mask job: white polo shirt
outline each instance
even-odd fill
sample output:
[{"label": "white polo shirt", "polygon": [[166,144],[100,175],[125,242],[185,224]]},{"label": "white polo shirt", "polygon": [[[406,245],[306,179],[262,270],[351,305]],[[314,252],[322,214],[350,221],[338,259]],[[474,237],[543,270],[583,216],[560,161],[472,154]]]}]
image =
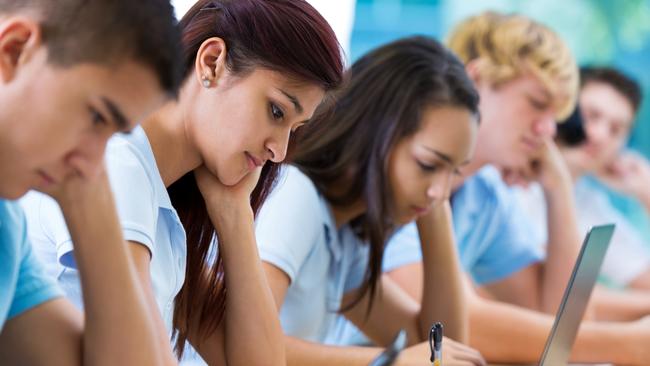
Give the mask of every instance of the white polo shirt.
[{"label": "white polo shirt", "polygon": [[256,233],[261,259],[279,268],[289,277],[290,282],[280,314],[282,326],[285,334],[310,341],[328,344],[336,344],[339,336],[336,332],[336,322],[343,295],[361,285],[368,261],[368,246],[354,234],[349,226],[345,225],[337,230],[329,205],[308,177],[295,167],[286,165],[277,185],[262,208],[256,222]]},{"label": "white polo shirt", "polygon": [[[160,176],[148,139],[142,128],[138,126],[130,135],[115,135],[108,143],[106,154],[106,166],[113,191],[125,240],[133,241],[143,244],[151,253],[150,271],[154,295],[167,329],[171,332],[172,326],[174,298],[180,290],[185,279],[186,255],[186,239],[184,230]],[[28,222],[28,234],[37,255],[46,266],[47,272],[56,278],[69,299],[81,309],[83,305],[78,273],[73,255],[73,247],[64,219],[56,202],[47,196],[36,192],[31,192],[21,200]]]},{"label": "white polo shirt", "polygon": [[[610,246],[604,259],[600,274],[602,280],[616,287],[625,287],[634,279],[650,269],[650,252],[640,233],[612,204],[606,192],[597,186],[596,181],[591,177],[582,177],[575,182],[574,189],[574,194],[577,212],[578,226],[582,236],[593,226],[615,222],[616,226]],[[536,239],[535,244],[544,249],[548,240],[547,229],[546,207],[543,192],[539,184],[533,184],[528,189],[518,188],[513,188],[528,209],[528,214],[537,225],[533,227],[536,231]]]}]

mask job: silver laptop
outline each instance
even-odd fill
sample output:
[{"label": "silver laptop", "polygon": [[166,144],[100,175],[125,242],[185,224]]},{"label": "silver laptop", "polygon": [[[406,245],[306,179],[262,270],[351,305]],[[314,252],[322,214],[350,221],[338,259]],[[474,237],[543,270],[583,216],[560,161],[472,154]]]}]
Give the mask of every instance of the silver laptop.
[{"label": "silver laptop", "polygon": [[565,292],[539,364],[540,366],[561,365],[567,364],[577,333],[606,253],[616,225],[610,224],[594,227],[588,232],[578,257],[571,277],[566,288]]},{"label": "silver laptop", "polygon": [[544,351],[539,362],[539,366],[550,366],[567,365],[573,344],[594,286],[597,279],[615,227],[614,223],[595,227],[588,232],[583,244],[565,291],[552,328],[546,343]]}]

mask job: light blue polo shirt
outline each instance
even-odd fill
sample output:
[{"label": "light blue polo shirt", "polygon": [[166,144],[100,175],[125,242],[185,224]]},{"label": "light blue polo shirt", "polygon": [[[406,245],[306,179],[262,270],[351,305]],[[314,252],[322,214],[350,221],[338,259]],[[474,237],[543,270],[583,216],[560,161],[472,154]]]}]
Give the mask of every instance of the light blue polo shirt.
[{"label": "light blue polo shirt", "polygon": [[328,203],[318,191],[310,179],[295,167],[286,165],[276,187],[262,208],[256,222],[256,235],[261,259],[279,268],[289,277],[290,283],[280,313],[281,323],[285,334],[305,340],[327,344],[335,344],[340,336],[336,332],[336,321],[344,294],[359,287],[362,282],[368,261],[368,246],[354,234],[351,228],[347,225],[337,229]]},{"label": "light blue polo shirt", "polygon": [[[537,244],[533,229],[535,225],[528,221],[528,217],[514,191],[503,182],[499,172],[494,168],[489,166],[481,169],[474,175],[468,178],[452,197],[453,225],[461,262],[464,270],[469,273],[477,284],[485,284],[503,279],[544,258],[544,254]],[[406,265],[422,261],[421,246],[416,224],[410,223],[396,232],[387,245],[384,257],[383,271],[387,272]],[[368,345],[372,343],[352,323],[340,317],[337,332],[340,336],[337,345]]]},{"label": "light blue polo shirt", "polygon": [[[475,175],[467,179],[452,197],[452,206],[454,231],[459,251],[460,260],[465,271],[469,273],[477,284],[481,285],[502,280],[534,263],[543,260],[544,254],[535,241],[534,229],[535,224],[531,223],[515,192],[502,181],[500,173],[493,167],[487,166],[478,171]],[[422,257],[419,238],[416,225],[412,223],[404,227],[393,236],[387,245],[383,267],[386,272],[405,265],[421,261]]]},{"label": "light blue polo shirt", "polygon": [[[601,268],[599,279],[604,283],[611,286],[621,288],[626,286],[633,280],[650,269],[650,251],[637,227],[628,221],[626,217],[614,207],[606,191],[602,190],[601,185],[592,177],[583,177],[575,181],[574,188],[575,207],[578,213],[577,218],[578,228],[582,236],[593,226],[610,223],[616,223],[616,228]],[[535,223],[534,227],[537,238],[536,242],[545,253],[548,241],[546,204],[543,190],[539,184],[534,184],[526,189],[522,188],[514,189],[518,197],[524,204],[531,219]]]},{"label": "light blue polo shirt", "polygon": [[0,199],[0,333],[6,321],[36,306],[61,295],[60,291],[53,280],[48,277],[33,253],[32,247],[27,238],[27,231],[25,218],[18,203]]},{"label": "light blue polo shirt", "polygon": [[[150,272],[155,299],[167,328],[170,332],[172,328],[174,298],[181,288],[185,278],[186,258],[186,239],[184,229],[176,212],[173,208],[165,186],[159,173],[150,144],[144,131],[140,126],[127,135],[117,135],[109,141],[106,153],[106,165],[118,212],[125,240],[140,242],[151,252]],[[49,274],[57,279],[69,299],[81,309],[83,305],[79,277],[74,259],[72,242],[60,210],[53,200],[40,193],[30,192],[21,202],[25,210],[29,225],[29,236],[39,257],[46,263]]]}]

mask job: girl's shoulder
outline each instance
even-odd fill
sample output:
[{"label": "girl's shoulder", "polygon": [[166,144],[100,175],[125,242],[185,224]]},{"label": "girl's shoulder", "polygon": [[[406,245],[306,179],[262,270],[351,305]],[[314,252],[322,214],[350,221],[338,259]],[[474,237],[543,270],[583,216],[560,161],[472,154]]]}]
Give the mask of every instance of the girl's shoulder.
[{"label": "girl's shoulder", "polygon": [[329,210],[326,202],[309,177],[295,166],[285,165],[282,169],[271,193],[263,205],[258,216],[258,227],[283,228],[288,231],[312,232],[316,233],[322,231],[323,223],[331,221]]},{"label": "girl's shoulder", "polygon": [[110,139],[107,145],[105,157],[107,171],[112,185],[119,186],[126,186],[124,190],[136,193],[136,191],[144,189],[152,193],[160,190],[164,188],[151,147],[144,131],[140,126],[127,135],[121,134],[116,135]]},{"label": "girl's shoulder", "polygon": [[284,200],[286,204],[294,203],[304,205],[314,205],[320,202],[322,197],[312,180],[298,168],[292,165],[284,165],[281,170],[273,189],[268,200],[279,199]]}]

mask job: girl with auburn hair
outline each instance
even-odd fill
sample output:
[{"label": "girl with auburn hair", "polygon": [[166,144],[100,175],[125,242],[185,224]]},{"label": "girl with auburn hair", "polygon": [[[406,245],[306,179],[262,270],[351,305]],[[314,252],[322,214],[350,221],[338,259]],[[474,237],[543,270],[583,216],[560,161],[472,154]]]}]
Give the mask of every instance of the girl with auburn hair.
[{"label": "girl with auburn hair", "polygon": [[[167,364],[175,363],[168,334],[173,333],[177,355],[182,357],[187,340],[209,365],[282,365],[286,363],[281,329],[257,251],[254,229],[254,216],[274,182],[279,163],[284,160],[290,135],[308,120],[329,91],[338,87],[342,81],[343,61],[339,45],[331,28],[318,12],[304,0],[203,0],[196,3],[180,22],[185,59],[185,81],[178,100],[167,104],[127,135],[116,138],[109,143],[107,163],[125,237],[129,241],[141,282],[158,325],[160,350],[168,350]],[[68,296],[80,303],[79,285],[69,237],[59,213],[46,197],[32,196],[25,202],[31,219],[38,221],[30,235],[41,253],[55,271]]]},{"label": "girl with auburn hair", "polygon": [[[447,334],[461,341],[467,338],[467,324],[459,266],[451,230],[449,201],[450,180],[471,156],[478,127],[478,97],[460,61],[436,41],[425,37],[414,37],[393,42],[368,53],[351,67],[348,86],[318,110],[315,118],[297,134],[289,165],[255,221],[261,258],[279,311],[287,345],[288,365],[367,365],[381,350],[377,348],[331,346],[341,344],[342,314],[360,328],[380,346],[388,345],[401,328],[406,330],[410,347],[397,360],[397,365],[423,365],[429,362],[429,346],[424,342],[434,321],[444,320]],[[421,307],[406,297],[380,272],[385,243],[397,228],[412,221],[417,221],[423,250],[426,254],[425,301]],[[446,340],[444,365],[484,365],[480,354],[458,343]]]}]

